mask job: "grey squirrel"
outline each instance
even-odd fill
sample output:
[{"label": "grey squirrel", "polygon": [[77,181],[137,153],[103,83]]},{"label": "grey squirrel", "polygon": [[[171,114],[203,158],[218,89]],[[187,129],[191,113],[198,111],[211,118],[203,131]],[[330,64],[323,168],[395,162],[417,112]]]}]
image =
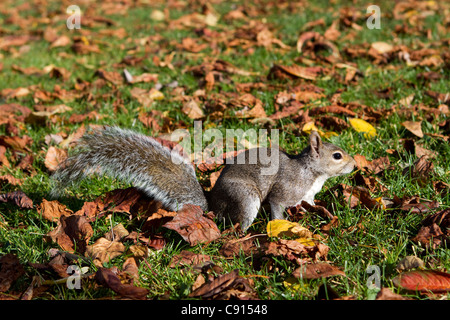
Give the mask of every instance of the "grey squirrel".
[{"label": "grey squirrel", "polygon": [[331,177],[350,173],[355,165],[354,159],[342,149],[330,143],[323,142],[316,130],[310,134],[309,145],[299,155],[289,155],[273,147],[257,150],[270,154],[277,151],[277,170],[269,174],[263,174],[263,170],[268,167],[258,159],[254,164],[248,161],[253,149],[244,151],[245,163],[237,164],[226,164],[210,193],[205,192],[197,180],[194,168],[189,160],[179,155],[176,162],[172,161],[174,153],[152,138],[132,131],[115,127],[108,127],[104,130],[84,135],[78,144],[78,151],[64,162],[53,175],[53,179],[58,182],[53,191],[57,193],[70,183],[75,182],[94,173],[111,176],[130,183],[151,197],[161,202],[168,210],[177,211],[187,204],[199,205],[204,211],[212,210],[218,218],[233,223],[239,223],[244,232],[252,224],[257,215],[263,201],[267,201],[270,205],[272,219],[283,219],[284,208],[297,205],[304,201],[314,206],[314,197],[321,189],[325,181]]}]

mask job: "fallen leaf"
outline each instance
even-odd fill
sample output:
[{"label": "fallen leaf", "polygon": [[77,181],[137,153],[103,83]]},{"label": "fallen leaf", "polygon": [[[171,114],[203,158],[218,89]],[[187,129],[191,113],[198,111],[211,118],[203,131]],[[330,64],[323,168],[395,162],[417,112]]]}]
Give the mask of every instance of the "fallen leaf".
[{"label": "fallen leaf", "polygon": [[433,162],[427,160],[427,156],[422,156],[422,157],[416,160],[412,166],[407,167],[402,171],[403,175],[408,176],[412,179],[416,179],[419,183],[424,184],[426,184],[431,176],[434,170],[434,166]]},{"label": "fallen leaf", "polygon": [[193,99],[190,99],[183,104],[182,111],[190,118],[195,120],[198,119],[203,118],[204,116],[203,110],[199,107],[198,103]]},{"label": "fallen leaf", "polygon": [[94,232],[86,217],[77,215],[72,215],[68,216],[61,216],[59,221],[57,227],[51,231],[47,233],[46,238],[51,240],[56,243],[64,250],[72,253],[75,252],[84,253],[86,249],[88,243]]},{"label": "fallen leaf", "polygon": [[391,52],[393,50],[393,46],[391,44],[384,42],[374,42],[371,44],[371,48],[375,49],[379,54],[383,54]]},{"label": "fallen leaf", "polygon": [[283,219],[279,220],[271,220],[267,225],[267,233],[269,237],[283,238],[284,237],[295,238],[295,242],[296,241],[307,246],[314,246],[315,242],[312,240],[313,236],[312,232],[306,228],[297,223],[288,221]]},{"label": "fallen leaf", "polygon": [[24,274],[25,274],[25,270],[24,270],[22,265],[16,255],[8,253],[0,257],[0,292],[4,292],[8,291],[13,283]]},{"label": "fallen leaf", "polygon": [[376,129],[370,124],[364,120],[363,119],[355,118],[350,118],[349,121],[351,126],[358,132],[364,133],[364,137],[369,138],[374,138],[377,134]]},{"label": "fallen leaf", "polygon": [[422,269],[424,268],[424,264],[423,260],[415,256],[406,256],[406,257],[400,260],[397,264],[397,269],[403,271],[418,268]]},{"label": "fallen leaf", "polygon": [[44,218],[50,221],[55,221],[59,220],[61,216],[68,216],[73,214],[73,211],[67,208],[67,206],[62,204],[56,200],[50,201],[43,199],[42,203],[38,206],[38,211],[41,215]]},{"label": "fallen leaf", "polygon": [[147,295],[150,292],[146,289],[129,284],[122,284],[118,276],[110,269],[101,267],[95,274],[95,279],[99,284],[109,288],[121,296],[125,298],[135,299],[140,300],[145,300]]},{"label": "fallen leaf", "polygon": [[112,230],[108,232],[103,237],[110,241],[121,241],[122,239],[123,238],[129,235],[129,233],[125,228],[122,223],[120,223],[118,224],[112,228]]},{"label": "fallen leaf", "polygon": [[327,263],[315,263],[311,264],[307,264],[303,265],[296,269],[294,271],[292,275],[297,278],[306,279],[315,279],[328,277],[338,275],[342,276],[346,276],[344,272],[337,268]]},{"label": "fallen leaf", "polygon": [[274,79],[281,79],[286,78],[290,79],[301,78],[309,80],[316,80],[318,76],[322,69],[315,67],[303,67],[296,65],[286,66],[282,65],[274,64],[275,65],[271,68],[267,77],[269,80]]},{"label": "fallen leaf", "polygon": [[6,193],[0,195],[0,202],[14,202],[18,207],[22,208],[29,209],[33,208],[33,202],[23,191],[19,190],[20,191],[15,191]]},{"label": "fallen leaf", "polygon": [[424,293],[428,292],[439,293],[444,293],[450,291],[450,274],[443,272],[431,270],[415,270],[411,271],[402,273],[397,276],[392,280],[395,286],[409,291],[418,291]]},{"label": "fallen leaf", "polygon": [[196,254],[190,251],[184,250],[179,253],[181,254],[175,255],[173,256],[169,265],[171,269],[172,268],[179,266],[188,265],[197,265],[202,263],[211,261],[211,260],[210,256],[202,254]]},{"label": "fallen leaf", "polygon": [[185,204],[182,209],[178,212],[172,220],[164,224],[163,227],[173,230],[179,233],[183,238],[186,241],[192,246],[193,246],[199,243],[209,242],[219,238],[221,234],[217,226],[211,218],[204,215],[202,209],[198,206],[187,204]]},{"label": "fallen leaf", "polygon": [[62,149],[52,146],[50,146],[46,154],[44,162],[45,167],[51,172],[54,172],[58,168],[60,164],[64,163],[68,156],[66,150]]},{"label": "fallen leaf", "polygon": [[441,211],[433,214],[424,219],[421,224],[422,225],[418,233],[412,240],[413,241],[422,245],[426,247],[430,246],[433,248],[440,246],[444,246],[449,243],[450,233],[450,209],[445,209]]},{"label": "fallen leaf", "polygon": [[239,276],[239,271],[236,269],[231,272],[220,276],[211,281],[209,281],[202,285],[192,292],[189,296],[192,297],[200,297],[208,299],[209,298],[221,300],[222,299],[227,299],[234,298],[247,300],[257,298],[256,293],[255,293],[249,280]]},{"label": "fallen leaf", "polygon": [[376,300],[410,300],[410,298],[404,297],[398,294],[394,293],[388,288],[381,288],[381,290],[377,293]]},{"label": "fallen leaf", "polygon": [[411,121],[404,121],[406,122],[402,122],[402,125],[409,131],[415,135],[420,138],[423,138],[424,134],[423,134],[421,126],[422,122],[421,121],[417,122]]},{"label": "fallen leaf", "polygon": [[93,259],[95,265],[100,266],[104,265],[102,263],[108,262],[112,259],[120,255],[125,252],[125,246],[120,242],[115,241],[111,241],[103,237],[101,237],[93,244],[86,247],[85,255]]}]

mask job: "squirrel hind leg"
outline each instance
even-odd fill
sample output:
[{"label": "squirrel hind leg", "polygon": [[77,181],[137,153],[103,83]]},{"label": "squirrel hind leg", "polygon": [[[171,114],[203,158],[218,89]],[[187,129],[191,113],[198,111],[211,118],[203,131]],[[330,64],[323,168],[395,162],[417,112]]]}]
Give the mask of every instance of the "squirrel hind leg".
[{"label": "squirrel hind leg", "polygon": [[239,207],[241,220],[240,218],[241,230],[246,231],[250,226],[256,218],[260,209],[261,205],[261,202],[258,196],[259,195],[253,195],[249,194],[247,198],[243,200]]},{"label": "squirrel hind leg", "polygon": [[225,189],[221,189],[221,192],[217,192],[210,194],[210,199],[215,199],[209,202],[209,207],[217,216],[218,220],[224,220],[225,224],[232,223],[239,223],[243,231],[247,230],[253,222],[257,216],[261,206],[261,202],[259,194],[254,190],[250,189],[243,191],[241,186],[239,194],[235,194],[233,187],[230,186],[232,191],[229,194]]}]

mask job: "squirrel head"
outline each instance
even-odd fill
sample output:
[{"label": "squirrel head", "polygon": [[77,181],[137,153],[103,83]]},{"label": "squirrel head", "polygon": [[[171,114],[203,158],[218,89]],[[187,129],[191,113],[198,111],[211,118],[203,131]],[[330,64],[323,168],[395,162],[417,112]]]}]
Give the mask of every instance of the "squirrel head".
[{"label": "squirrel head", "polygon": [[318,173],[327,175],[329,177],[338,176],[350,173],[354,168],[356,164],[355,160],[347,153],[342,149],[330,143],[322,142],[320,136],[316,131],[312,131],[309,138],[310,147],[308,151],[311,162],[311,168]]}]

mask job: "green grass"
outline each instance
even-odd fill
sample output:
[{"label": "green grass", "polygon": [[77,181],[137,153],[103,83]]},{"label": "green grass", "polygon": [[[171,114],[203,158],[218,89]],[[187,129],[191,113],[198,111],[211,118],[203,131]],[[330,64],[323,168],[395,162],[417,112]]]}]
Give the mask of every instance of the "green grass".
[{"label": "green grass", "polygon": [[[283,283],[298,266],[281,258],[272,258],[259,268],[253,267],[253,257],[239,256],[225,260],[220,254],[221,242],[191,247],[174,232],[168,232],[168,246],[150,256],[139,267],[141,285],[149,289],[149,298],[187,299],[197,275],[189,269],[168,268],[171,258],[182,250],[211,255],[214,263],[226,273],[236,269],[253,280],[256,291],[261,299],[315,299],[320,285],[328,284],[342,296],[354,296],[358,299],[366,299],[371,296],[366,284],[368,277],[367,266],[377,265],[382,273],[382,285],[397,292],[392,283],[397,262],[408,255],[418,255],[430,269],[449,270],[450,262],[448,248],[424,249],[411,241],[420,227],[420,223],[426,215],[361,207],[352,209],[325,190],[341,183],[353,184],[348,176],[327,180],[324,190],[316,198],[334,204],[339,223],[325,242],[329,247],[328,260],[345,272],[347,276],[301,282],[300,290],[290,290]],[[150,51],[141,65],[125,67],[133,74],[158,73],[160,83],[167,84],[176,80],[189,96],[199,89],[197,78],[183,70],[198,65],[214,53],[209,47],[197,55],[176,49],[183,38],[190,37],[203,43],[191,27],[173,31],[162,22],[152,21],[149,17],[153,9],[165,9],[148,5],[142,8],[130,8],[127,15],[109,15],[116,23],[113,29],[124,27],[129,36],[122,38],[95,35],[104,27],[86,28],[93,33],[86,36],[89,42],[98,43],[102,54],[75,55],[68,47],[49,49],[49,43],[42,39],[30,42],[28,51],[16,57],[9,51],[0,51],[3,70],[0,74],[0,89],[39,85],[42,90],[53,92],[56,84],[70,91],[78,79],[90,82],[96,81],[95,70],[120,71],[124,68],[113,67],[128,55],[127,50],[137,49],[135,56],[145,56],[145,47],[135,45],[135,40],[159,36],[146,48]],[[331,79],[314,81],[314,85],[324,89],[326,97],[316,104],[329,105],[331,96],[341,89],[342,102],[357,102],[378,109],[389,109],[401,99],[415,93],[414,104],[435,105],[434,100],[425,94],[425,90],[448,92],[449,68],[409,67],[397,60],[389,64],[392,68],[374,65],[369,58],[361,57],[349,60],[366,75],[355,82],[347,85]],[[45,134],[61,132],[73,133],[80,125],[67,122],[71,114],[82,114],[94,110],[106,117],[98,121],[84,121],[84,123],[115,124],[151,135],[156,134],[137,120],[139,103],[130,96],[131,86],[120,86],[118,92],[127,111],[111,112],[115,97],[110,83],[101,88],[91,90],[93,101],[78,99],[68,102],[57,100],[48,103],[52,105],[64,103],[74,109],[62,115],[62,121],[41,126],[26,123],[20,132],[32,138],[31,152],[34,157],[33,167],[37,173],[32,177],[18,169],[1,167],[0,172],[24,179],[23,186],[2,185],[2,193],[20,188],[37,204],[48,197],[50,186],[49,174],[44,164],[45,151],[48,147],[44,142]],[[311,1],[310,5],[299,8],[293,13],[286,9],[275,7],[253,18],[266,21],[276,37],[293,48],[288,51],[258,47],[249,56],[239,47],[229,49],[220,42],[217,57],[245,70],[258,72],[261,76],[250,77],[226,75],[230,82],[216,84],[213,94],[236,93],[235,84],[251,82],[292,85],[301,81],[267,81],[265,77],[273,63],[291,65],[299,55],[295,48],[298,36],[305,23],[324,18],[326,24],[312,29],[322,34],[337,17],[346,2]],[[387,153],[387,148],[402,151],[402,140],[413,136],[400,124],[406,120],[423,119],[427,114],[419,113],[408,119],[395,113],[376,124],[377,137],[369,141],[350,128],[329,140],[352,154],[362,154],[369,160],[388,155],[395,170],[388,170],[380,179],[388,190],[373,197],[416,196],[441,202],[440,209],[449,207],[450,195],[436,194],[430,184],[423,186],[403,175],[402,170],[417,159],[404,153],[401,160]],[[57,245],[43,241],[43,236],[57,225],[42,219],[36,209],[23,210],[9,204],[0,204],[0,255],[14,252],[24,264],[28,273],[13,286],[14,292],[24,292],[36,270],[26,263],[48,263],[47,251]],[[404,23],[392,18],[393,3],[384,0],[380,6],[384,13],[381,30],[367,30],[364,18],[356,22],[364,28],[350,41],[336,41],[339,49],[380,41],[395,42],[417,50],[419,41],[433,47],[432,41],[438,40],[438,24],[444,24],[445,18],[440,10],[422,21],[424,30],[431,29],[433,40],[423,35],[400,34],[398,38],[393,35],[394,26]],[[74,211],[80,209],[85,201],[92,200],[107,191],[127,186],[119,181],[95,178],[84,182],[76,189],[70,190],[69,197],[60,200]],[[63,285],[52,286],[39,298],[46,299],[99,299],[113,295],[112,291],[94,285],[93,281],[83,280],[82,290],[69,290]],[[450,181],[450,146],[441,139],[427,136],[415,141],[436,152],[434,180]],[[281,147],[291,153],[299,152],[305,145],[307,138],[291,128],[296,125],[289,117],[276,122],[274,128],[281,129],[280,140]],[[175,123],[186,123],[191,131],[192,120],[181,111],[181,103],[174,100],[169,88],[162,88],[165,99],[156,102],[150,107],[167,113]],[[42,68],[51,64],[68,69],[72,74],[67,82],[47,76],[27,76],[10,69],[12,65]],[[221,130],[230,129],[265,128],[237,118],[218,120],[203,119],[203,127],[214,126]],[[275,112],[274,98],[278,90],[252,90],[252,94],[261,100],[268,115]],[[324,219],[308,216],[301,223],[320,235],[320,227],[328,222]],[[110,229],[109,220],[100,219],[92,225],[94,231],[93,242]],[[229,24],[219,20],[219,25],[208,28],[220,32],[229,32],[242,26],[246,23],[237,20]],[[155,55],[162,60],[173,51],[174,70],[153,65],[152,59]],[[439,133],[438,123],[447,119],[442,115],[439,119],[423,123],[425,133]],[[425,84],[417,78],[419,74],[428,71],[438,72],[442,78]],[[241,2],[212,4],[215,10],[223,16]],[[264,234],[267,218],[261,217],[249,231]],[[19,103],[33,109],[35,103],[30,96],[0,103]],[[122,223],[130,228],[137,228],[125,215],[113,214],[114,223]],[[184,16],[187,10],[170,8],[171,21]],[[391,88],[392,98],[379,99],[375,92],[387,88]],[[64,27],[64,20],[55,24],[59,34],[74,35]],[[121,266],[126,256],[119,256],[104,266]],[[38,17],[40,13],[33,9],[21,12],[22,16]],[[364,15],[366,3],[359,2],[353,6]],[[10,24],[3,27],[6,32],[18,33],[16,26]],[[141,83],[133,86],[148,89],[153,88],[153,83]],[[262,4],[247,4],[250,8],[261,10]],[[61,11],[60,5],[53,3],[49,10]],[[37,24],[29,29],[39,31],[46,26]],[[353,31],[341,28],[342,37]],[[0,134],[7,134],[6,127],[1,125]],[[409,294],[414,298],[423,299],[421,295]],[[8,17],[1,12],[0,22]],[[342,76],[346,75],[344,70],[336,70]],[[7,156],[12,160],[12,153],[8,151]]]}]

